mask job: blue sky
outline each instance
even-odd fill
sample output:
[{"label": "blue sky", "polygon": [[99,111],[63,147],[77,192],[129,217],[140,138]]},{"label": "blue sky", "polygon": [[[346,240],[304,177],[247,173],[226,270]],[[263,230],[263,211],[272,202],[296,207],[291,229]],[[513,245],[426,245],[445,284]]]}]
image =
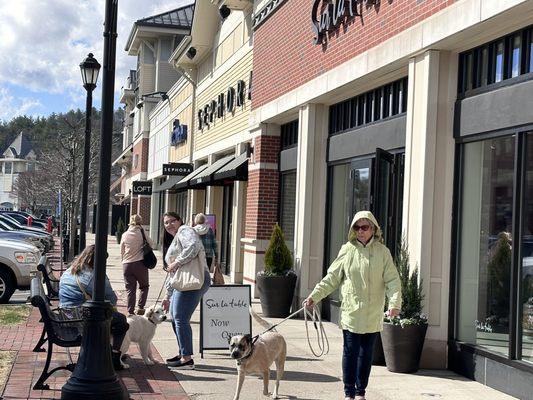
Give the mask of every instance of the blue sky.
[{"label": "blue sky", "polygon": [[[82,86],[79,64],[89,52],[93,52],[98,61],[102,63],[104,7],[105,0],[10,0],[0,2],[0,94],[0,120],[8,120],[18,115],[44,116],[77,108],[84,109],[86,93]],[[136,20],[170,10],[194,2],[190,0],[119,0],[119,9],[115,90],[117,95],[127,76],[129,69],[135,68],[136,59],[126,54],[124,47],[131,28]],[[98,86],[93,95],[95,107],[100,107],[101,93]],[[115,108],[120,106],[115,95]]]}]

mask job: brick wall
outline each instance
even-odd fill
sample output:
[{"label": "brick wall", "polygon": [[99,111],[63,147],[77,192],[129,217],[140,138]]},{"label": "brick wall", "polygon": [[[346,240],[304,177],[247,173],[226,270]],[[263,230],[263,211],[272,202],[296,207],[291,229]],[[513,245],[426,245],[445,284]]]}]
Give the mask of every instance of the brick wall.
[{"label": "brick wall", "polygon": [[[147,138],[143,138],[133,146],[132,170],[131,175],[135,175],[141,172],[147,172],[148,166],[148,161],[149,139]],[[138,158],[137,165],[135,163],[136,158]]]},{"label": "brick wall", "polygon": [[294,89],[403,31],[450,5],[457,0],[382,0],[378,6],[362,6],[362,17],[356,17],[328,35],[327,45],[313,45],[313,32],[311,22],[311,11],[314,0],[288,0],[254,32],[253,83],[253,91],[252,108],[257,108]]},{"label": "brick wall", "polygon": [[151,200],[151,196],[139,196],[138,201],[139,201],[137,210],[137,214],[141,215],[143,225],[149,225],[150,223]]},{"label": "brick wall", "polygon": [[[137,196],[133,197],[132,195],[130,211],[130,216],[133,215],[137,214],[137,208],[138,200]],[[129,220],[124,222],[126,222],[126,224],[129,223]]]},{"label": "brick wall", "polygon": [[[277,222],[278,216],[279,173],[277,167],[279,151],[280,151],[280,136],[260,136],[255,139],[253,161],[250,165],[248,176],[246,210],[245,237],[257,239],[269,239],[271,234],[273,225]],[[268,168],[253,168],[259,163],[269,163]]]}]

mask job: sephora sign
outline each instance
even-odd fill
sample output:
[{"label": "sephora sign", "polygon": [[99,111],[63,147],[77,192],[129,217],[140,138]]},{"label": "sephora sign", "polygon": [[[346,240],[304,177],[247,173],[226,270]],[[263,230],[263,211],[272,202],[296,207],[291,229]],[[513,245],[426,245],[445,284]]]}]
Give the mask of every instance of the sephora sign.
[{"label": "sephora sign", "polygon": [[312,9],[311,17],[312,23],[312,27],[314,34],[314,44],[320,44],[325,43],[326,33],[338,29],[342,23],[362,14],[362,9],[364,4],[368,7],[377,4],[380,0],[315,0]]}]

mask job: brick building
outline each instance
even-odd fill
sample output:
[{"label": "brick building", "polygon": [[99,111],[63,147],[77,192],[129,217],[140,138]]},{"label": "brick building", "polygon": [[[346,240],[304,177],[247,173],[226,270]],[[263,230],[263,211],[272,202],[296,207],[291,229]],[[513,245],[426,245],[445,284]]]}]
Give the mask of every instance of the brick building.
[{"label": "brick building", "polygon": [[[393,252],[402,236],[406,238],[413,266],[419,265],[425,295],[424,308],[430,319],[422,360],[423,367],[449,368],[520,398],[530,398],[530,380],[533,375],[533,235],[533,145],[531,103],[533,68],[533,0],[435,0],[345,1],[323,0],[260,0],[254,2],[253,23],[254,44],[252,113],[250,119],[250,135],[254,150],[249,167],[243,281],[253,283],[260,269],[271,225],[279,220],[294,250],[295,267],[299,275],[298,302],[307,296],[323,275],[347,237],[350,220],[357,210],[372,209],[384,229],[386,242]],[[324,314],[334,322],[338,318],[340,302],[336,293],[324,301]],[[513,238],[512,257],[504,263],[495,254],[509,236]]]}]

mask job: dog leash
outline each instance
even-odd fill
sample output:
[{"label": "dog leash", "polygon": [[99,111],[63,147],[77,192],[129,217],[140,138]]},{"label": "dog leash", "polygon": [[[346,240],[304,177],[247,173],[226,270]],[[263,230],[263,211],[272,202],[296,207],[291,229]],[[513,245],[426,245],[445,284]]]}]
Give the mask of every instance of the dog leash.
[{"label": "dog leash", "polygon": [[160,301],[163,289],[166,287],[166,283],[169,276],[169,272],[167,272],[167,273],[164,280],[160,290],[157,298],[155,302],[155,305],[157,305]]},{"label": "dog leash", "polygon": [[[317,306],[313,304],[312,308],[312,312],[305,306],[304,306],[276,324],[272,326],[260,334],[257,335],[252,338],[252,343],[255,344],[255,343],[261,335],[270,331],[301,312],[304,311],[304,318],[306,330],[307,341],[310,349],[314,356],[318,358],[329,353],[329,342],[321,318],[320,312]],[[308,324],[311,320],[313,323],[314,327],[317,332],[317,345],[320,352],[316,352],[311,343]]]}]

